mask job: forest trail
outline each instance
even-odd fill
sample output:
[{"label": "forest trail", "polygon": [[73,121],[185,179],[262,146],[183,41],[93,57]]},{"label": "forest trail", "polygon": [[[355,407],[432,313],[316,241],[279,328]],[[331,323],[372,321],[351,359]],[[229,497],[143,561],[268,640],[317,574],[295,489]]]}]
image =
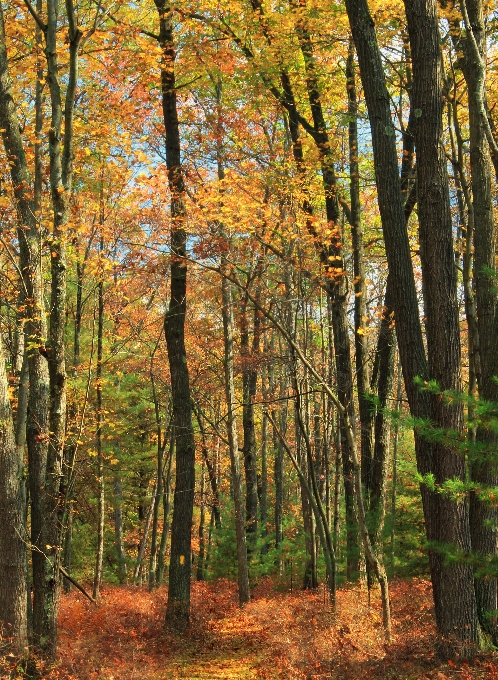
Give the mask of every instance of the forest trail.
[{"label": "forest trail", "polygon": [[60,652],[58,665],[46,676],[53,680],[174,680],[182,678],[190,680],[278,680],[352,680],[367,678],[408,680],[458,678],[498,679],[498,665],[495,657],[485,656],[473,666],[440,664],[433,656],[435,630],[429,582],[422,580],[393,582],[392,587],[394,642],[387,648],[383,642],[379,596],[374,592],[370,609],[365,590],[354,588],[338,591],[337,615],[333,613],[324,592],[275,592],[271,581],[264,581],[255,589],[251,603],[242,611],[237,606],[235,585],[227,581],[193,584],[192,602],[193,620],[191,629],[181,637],[163,632],[163,622],[167,591],[163,588],[151,595],[145,589],[129,587],[110,587],[105,589],[100,604],[94,605],[75,592],[63,597],[60,618]]}]

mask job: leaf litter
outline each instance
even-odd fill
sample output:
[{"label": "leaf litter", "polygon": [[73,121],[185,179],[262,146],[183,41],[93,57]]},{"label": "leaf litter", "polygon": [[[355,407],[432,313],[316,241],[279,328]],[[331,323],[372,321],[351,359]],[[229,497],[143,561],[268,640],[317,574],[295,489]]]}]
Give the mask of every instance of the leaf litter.
[{"label": "leaf litter", "polygon": [[[271,579],[263,579],[254,590],[252,600],[242,611],[237,605],[236,585],[226,580],[213,583],[197,582],[192,584],[192,626],[184,634],[166,632],[163,625],[167,594],[165,586],[151,594],[141,587],[105,587],[98,605],[91,604],[77,593],[62,596],[60,613],[59,657],[56,665],[43,671],[48,680],[162,680],[182,678],[190,680],[352,680],[370,678],[382,680],[477,679],[498,680],[498,657],[493,653],[482,654],[473,664],[439,661],[434,654],[435,634],[430,582],[424,580],[396,581],[391,584],[393,620],[393,643],[388,646],[384,644],[379,593],[372,590],[370,607],[366,590],[359,587],[343,588],[338,592],[336,613],[332,610],[325,591],[277,592]],[[0,678],[15,678],[9,674]]]}]

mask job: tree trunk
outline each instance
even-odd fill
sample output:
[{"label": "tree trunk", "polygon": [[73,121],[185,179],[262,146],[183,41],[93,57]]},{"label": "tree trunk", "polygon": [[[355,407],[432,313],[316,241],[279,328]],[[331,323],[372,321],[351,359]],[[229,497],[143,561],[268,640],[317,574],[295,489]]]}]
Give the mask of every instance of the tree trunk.
[{"label": "tree trunk", "polygon": [[172,463],[174,455],[175,439],[174,434],[174,430],[172,430],[170,442],[170,449],[168,453],[167,462],[166,475],[163,471],[163,527],[159,549],[157,566],[156,581],[158,587],[162,585],[165,567],[165,556],[168,537],[170,524],[171,494],[171,485]]},{"label": "tree trunk", "polygon": [[[422,268],[425,318],[430,378],[436,380],[439,390],[462,390],[460,339],[451,213],[445,155],[442,137],[442,78],[437,6],[435,0],[405,0],[413,67],[413,103],[416,119],[414,131],[417,157],[420,252]],[[477,642],[477,625],[474,595],[471,591],[472,567],[464,564],[445,565],[446,559],[440,548],[471,552],[468,505],[436,492],[432,500],[432,512],[426,519],[428,538],[433,544],[430,559],[438,625],[445,637],[452,637],[455,627],[461,632],[456,638],[464,655],[470,653]],[[449,479],[466,480],[465,462],[460,452],[450,444],[435,442],[432,446],[432,471],[438,485]],[[437,428],[460,433],[463,426],[463,407],[461,403],[449,404],[439,395],[432,395],[430,417]],[[442,641],[442,652],[454,644],[451,639]],[[455,601],[455,591],[461,597],[461,601]]]},{"label": "tree trunk", "polygon": [[124,585],[127,580],[127,573],[126,556],[124,547],[123,526],[123,513],[122,506],[123,502],[122,491],[122,483],[119,475],[115,475],[114,480],[114,519],[116,555],[118,564],[118,577],[120,585]]},{"label": "tree trunk", "polygon": [[[226,402],[228,411],[227,422],[231,469],[231,479],[234,503],[238,566],[238,586],[239,602],[241,606],[250,601],[249,579],[246,538],[246,525],[244,516],[242,482],[238,446],[237,428],[235,417],[236,396],[235,392],[233,366],[233,310],[230,283],[223,274],[222,270],[222,309],[224,336],[224,357]],[[225,258],[222,267],[226,268],[227,264]]]},{"label": "tree trunk", "polygon": [[2,338],[0,334],[0,515],[2,519],[0,526],[0,623],[5,634],[4,641],[12,640],[6,643],[12,652],[21,656],[26,656],[27,648],[27,615],[25,517],[25,493],[23,479],[23,449],[16,445],[5,363]]},{"label": "tree trunk", "polygon": [[11,159],[10,174],[15,196],[19,227],[18,232],[22,284],[26,298],[25,323],[25,332],[30,341],[27,351],[30,383],[26,432],[31,510],[31,541],[35,547],[33,551],[33,583],[35,590],[34,630],[39,636],[40,626],[40,596],[43,591],[45,562],[42,533],[43,515],[42,500],[44,485],[49,434],[48,417],[49,381],[47,361],[43,355],[47,333],[44,306],[41,264],[41,232],[36,221],[36,205],[31,194],[31,181],[21,137],[19,120],[13,98],[8,66],[3,11],[0,6],[0,122],[6,155]]},{"label": "tree trunk", "polygon": [[206,433],[200,407],[193,401],[193,410],[196,416],[199,426],[201,432],[202,450],[203,461],[207,469],[212,493],[214,501],[212,507],[215,525],[217,530],[221,529],[220,501],[217,476],[215,467],[209,457],[208,452],[206,438]]},{"label": "tree trunk", "polygon": [[376,392],[378,400],[377,407],[374,418],[374,446],[368,502],[369,528],[370,537],[373,548],[378,546],[384,522],[389,459],[390,437],[390,418],[386,411],[389,407],[389,401],[392,391],[396,345],[393,327],[392,292],[392,284],[388,280],[383,315],[379,331],[376,355],[372,377],[371,392]]},{"label": "tree trunk", "polygon": [[155,352],[159,344],[159,338],[151,355],[150,360],[150,367],[149,374],[152,388],[152,392],[156,424],[157,444],[157,492],[154,501],[151,543],[151,547],[149,565],[149,592],[152,592],[156,585],[157,560],[158,542],[157,540],[158,534],[159,510],[163,492],[163,466],[164,450],[168,437],[166,432],[163,438],[158,398],[155,383],[153,365]]},{"label": "tree trunk", "polygon": [[358,147],[357,101],[356,87],[354,44],[352,38],[350,40],[346,65],[346,80],[348,101],[349,131],[349,163],[351,210],[351,226],[353,253],[354,290],[355,294],[354,303],[355,355],[356,372],[361,440],[361,459],[363,483],[368,497],[371,488],[372,468],[372,405],[369,399],[368,353],[366,329],[366,283],[362,236]]},{"label": "tree trunk", "polygon": [[249,553],[253,551],[256,543],[257,533],[258,489],[256,454],[255,428],[254,417],[254,407],[253,402],[256,392],[258,372],[253,363],[255,350],[259,350],[259,311],[254,309],[253,344],[251,353],[249,342],[248,302],[247,297],[243,296],[241,308],[241,356],[243,363],[242,375],[243,389],[243,454],[246,488],[246,530]]},{"label": "tree trunk", "polygon": [[205,492],[205,464],[203,460],[201,475],[200,504],[200,515],[198,532],[199,540],[199,550],[196,580],[201,581],[205,580],[205,502],[204,498]]},{"label": "tree trunk", "polygon": [[158,480],[156,479],[151,500],[146,514],[144,528],[142,538],[140,542],[137,559],[134,570],[133,579],[134,585],[138,585],[142,568],[142,564],[145,553],[149,533],[152,522],[153,513],[158,489]]},{"label": "tree trunk", "polygon": [[[493,337],[496,332],[496,314],[497,306],[496,283],[491,273],[496,271],[496,241],[491,173],[491,157],[480,106],[485,84],[485,74],[487,50],[483,5],[481,0],[465,0],[470,26],[466,26],[466,36],[459,39],[464,51],[462,68],[468,90],[470,153],[470,165],[472,182],[472,206],[469,205],[469,216],[472,207],[474,230],[474,274],[480,369],[478,377],[480,396],[487,400],[497,400],[498,391],[494,378],[498,373],[498,359],[494,354],[492,344]],[[479,499],[478,493],[470,491],[470,522],[472,550],[486,560],[497,555],[496,534],[497,509],[493,504]],[[498,636],[496,611],[498,607],[497,578],[479,578],[474,581],[479,619],[484,629],[492,634],[495,644]],[[494,488],[498,482],[496,466],[488,461],[471,460],[470,470],[472,482]],[[496,435],[478,428],[477,439],[485,444],[496,445]],[[476,45],[472,46],[471,31]]]},{"label": "tree trunk", "polygon": [[170,369],[174,428],[176,443],[176,469],[172,527],[168,598],[166,617],[166,626],[180,631],[190,624],[191,538],[195,483],[195,446],[192,422],[190,387],[185,342],[185,326],[187,283],[187,266],[186,255],[187,237],[185,229],[184,183],[181,165],[180,140],[175,83],[175,60],[176,54],[173,39],[173,18],[171,10],[164,0],[155,0],[160,22],[159,43],[162,49],[161,81],[163,113],[165,127],[166,157],[171,206],[171,287],[169,308],[165,316],[164,324]]},{"label": "tree trunk", "polygon": [[[436,417],[443,426],[452,422],[459,427],[459,413],[438,404],[438,400],[419,390],[414,381],[416,377],[427,380],[430,375],[423,344],[408,238],[405,226],[404,207],[399,176],[395,134],[391,116],[390,99],[386,85],[381,56],[372,19],[365,0],[347,0],[346,5],[358,56],[364,91],[370,119],[379,202],[390,274],[397,282],[394,298],[398,344],[407,394],[412,414],[421,418]],[[439,326],[448,336],[443,337],[439,348],[433,346],[435,339],[434,318],[428,320],[428,336],[431,353],[431,367],[442,388],[458,387],[458,368],[454,364],[459,342],[455,336],[454,281],[453,253],[445,224],[442,235],[432,229],[436,239],[435,252],[429,251],[430,231],[421,216],[423,245],[427,276],[426,293],[434,297],[427,304],[427,314],[432,316],[440,304]],[[431,571],[438,629],[443,654],[472,656],[478,644],[478,627],[471,569],[459,564],[446,567],[442,553],[431,549]],[[428,540],[451,542],[464,549],[469,536],[468,513],[464,503],[459,505],[421,485]],[[420,432],[416,432],[416,445],[418,468],[421,475],[436,474],[438,484],[450,477],[459,476],[461,460],[454,452],[425,440]],[[436,32],[429,22],[429,30],[425,40],[416,45],[411,35],[412,51],[423,45],[435,51],[425,54],[428,68],[433,68],[440,58],[438,41],[433,39]],[[434,111],[421,108],[424,121],[428,123],[428,134],[434,135],[438,120]],[[438,159],[426,160],[430,180],[440,167]],[[430,206],[428,186],[418,196],[426,201],[423,212]],[[438,95],[440,107],[442,98],[433,82],[435,98],[426,102],[433,108]],[[442,275],[446,280],[437,284],[437,271],[443,263],[446,267]],[[422,67],[421,56],[418,51],[413,63]],[[445,357],[436,359],[438,352],[450,352],[450,358]],[[423,20],[428,18],[426,9],[420,8],[419,13]],[[437,154],[440,148],[438,138],[433,140]],[[441,194],[442,206],[447,207],[446,196]],[[441,256],[439,261],[429,260],[437,253]],[[436,271],[429,272],[430,262],[434,263]],[[421,86],[423,82],[422,74],[416,74]],[[433,206],[439,219],[441,208]],[[448,332],[441,317],[449,322]],[[418,95],[422,98],[426,94],[422,88]],[[434,290],[433,286],[442,285],[442,290]],[[441,375],[450,360],[446,375]],[[431,413],[431,400],[435,405]],[[446,264],[451,256],[451,265]]]},{"label": "tree trunk", "polygon": [[[264,413],[262,417],[261,434],[261,478],[259,498],[261,535],[262,541],[261,554],[266,555],[268,551],[268,542],[267,538],[268,534],[267,522],[268,510],[268,419]],[[262,371],[262,396],[264,402],[268,399],[267,378],[267,368],[265,364]],[[265,354],[266,356],[270,348],[265,341]]]},{"label": "tree trunk", "polygon": [[[93,597],[96,601],[100,595],[99,590],[102,577],[104,546],[105,514],[104,458],[102,447],[103,408],[102,373],[103,351],[104,315],[104,284],[102,279],[103,273],[101,270],[98,286],[98,309],[97,342],[96,390],[96,426],[97,476],[98,499],[97,518],[97,545],[93,589]],[[101,236],[100,245],[100,256],[102,259],[103,240]],[[100,219],[103,225],[103,213]]]}]

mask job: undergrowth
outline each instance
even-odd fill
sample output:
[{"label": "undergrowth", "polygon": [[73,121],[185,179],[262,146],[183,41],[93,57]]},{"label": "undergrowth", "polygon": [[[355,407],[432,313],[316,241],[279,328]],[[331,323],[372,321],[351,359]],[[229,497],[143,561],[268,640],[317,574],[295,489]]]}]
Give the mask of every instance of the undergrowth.
[{"label": "undergrowth", "polygon": [[[272,581],[264,578],[255,589],[251,603],[241,610],[237,607],[236,586],[225,579],[212,584],[194,582],[192,593],[192,625],[187,633],[177,637],[163,630],[167,591],[164,587],[151,595],[146,590],[133,587],[109,587],[104,590],[99,605],[94,605],[75,592],[64,597],[61,604],[59,657],[56,666],[39,668],[40,674],[48,680],[159,680],[182,678],[190,680],[214,680],[221,678],[232,680],[343,680],[368,678],[409,680],[457,678],[464,680],[475,678],[498,679],[498,661],[496,655],[489,653],[479,658],[472,664],[441,663],[434,655],[435,628],[433,617],[430,583],[426,580],[394,581],[391,586],[394,641],[387,647],[383,641],[380,601],[377,592],[373,591],[370,608],[366,592],[359,588],[344,588],[338,592],[337,611],[333,612],[324,589],[314,593],[308,591],[276,592]],[[14,661],[3,657],[1,680],[16,680],[23,676]]]}]

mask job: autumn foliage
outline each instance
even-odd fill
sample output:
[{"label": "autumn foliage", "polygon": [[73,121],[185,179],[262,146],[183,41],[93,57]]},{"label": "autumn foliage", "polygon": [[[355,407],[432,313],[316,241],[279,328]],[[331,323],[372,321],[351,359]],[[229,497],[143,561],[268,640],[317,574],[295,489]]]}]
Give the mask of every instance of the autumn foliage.
[{"label": "autumn foliage", "polygon": [[[435,630],[430,583],[426,579],[396,580],[392,585],[394,640],[390,646],[384,645],[379,594],[374,590],[369,607],[366,590],[356,587],[338,591],[337,614],[333,613],[324,590],[316,592],[277,592],[271,580],[265,579],[255,588],[253,601],[241,611],[237,605],[236,586],[224,579],[213,584],[198,582],[193,585],[193,616],[191,629],[183,637],[164,633],[163,616],[167,593],[165,587],[150,596],[145,590],[132,587],[106,587],[99,605],[93,605],[80,594],[73,593],[63,598],[60,615],[60,655],[56,666],[44,668],[44,677],[53,680],[116,680],[181,678],[211,680],[222,677],[230,680],[253,679],[323,680],[345,678],[421,678],[461,678],[498,678],[498,665],[493,657],[484,654],[471,665],[453,662],[441,663],[434,655]],[[6,658],[2,680],[12,680],[18,676]]]}]

